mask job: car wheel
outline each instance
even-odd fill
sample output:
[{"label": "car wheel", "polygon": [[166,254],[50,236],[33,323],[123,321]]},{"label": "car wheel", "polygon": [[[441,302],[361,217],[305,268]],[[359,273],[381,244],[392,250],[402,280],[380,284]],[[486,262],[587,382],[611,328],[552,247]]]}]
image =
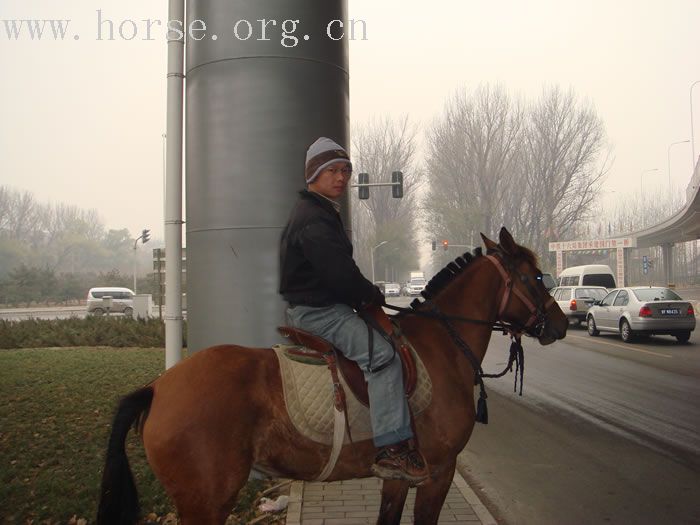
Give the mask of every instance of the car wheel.
[{"label": "car wheel", "polygon": [[588,316],[587,322],[587,326],[588,334],[591,336],[597,336],[601,333],[597,330],[595,322],[593,316]]},{"label": "car wheel", "polygon": [[634,338],[634,335],[629,324],[628,320],[623,319],[620,324],[620,332],[622,341],[628,343],[632,342]]},{"label": "car wheel", "polygon": [[105,313],[103,309],[99,308],[95,308],[91,313],[96,316],[101,316]]},{"label": "car wheel", "polygon": [[126,307],[123,312],[125,317],[132,317],[133,315],[133,308],[129,307]]},{"label": "car wheel", "polygon": [[687,343],[690,337],[690,331],[682,331],[684,332],[679,332],[675,334],[676,340],[677,338],[678,343]]}]

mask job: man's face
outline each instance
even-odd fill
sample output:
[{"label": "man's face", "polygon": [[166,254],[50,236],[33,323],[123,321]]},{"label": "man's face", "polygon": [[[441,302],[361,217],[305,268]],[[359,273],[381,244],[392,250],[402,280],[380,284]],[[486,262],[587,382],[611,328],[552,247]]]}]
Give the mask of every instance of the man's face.
[{"label": "man's face", "polygon": [[309,184],[309,190],[313,191],[331,199],[336,199],[342,195],[346,188],[352,172],[350,167],[347,163],[341,162],[336,162],[324,168],[315,180]]}]

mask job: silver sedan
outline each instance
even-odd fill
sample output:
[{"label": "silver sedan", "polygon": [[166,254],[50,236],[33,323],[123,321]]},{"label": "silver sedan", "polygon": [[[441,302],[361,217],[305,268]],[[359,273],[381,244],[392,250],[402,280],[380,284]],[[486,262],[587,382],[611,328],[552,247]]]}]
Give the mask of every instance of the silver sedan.
[{"label": "silver sedan", "polygon": [[692,304],[685,301],[672,289],[660,287],[628,287],[613,290],[603,299],[594,303],[589,310],[587,316],[588,334],[596,337],[601,331],[619,333],[624,342],[632,342],[637,335],[672,335],[681,343],[687,342],[696,325],[695,313]]}]

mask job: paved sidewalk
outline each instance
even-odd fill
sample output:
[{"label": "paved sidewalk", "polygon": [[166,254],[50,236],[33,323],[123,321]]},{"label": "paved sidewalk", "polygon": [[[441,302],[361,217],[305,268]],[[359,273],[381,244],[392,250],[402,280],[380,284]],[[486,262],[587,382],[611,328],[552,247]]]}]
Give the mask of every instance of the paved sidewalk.
[{"label": "paved sidewalk", "polygon": [[[295,482],[291,487],[289,504],[287,512],[286,525],[360,525],[376,523],[379,511],[381,483],[377,478],[366,478],[353,480],[324,483]],[[479,525],[493,525],[497,523],[457,471],[440,515],[439,523]],[[401,522],[408,524],[413,523],[413,510],[416,488],[409,491]]]}]

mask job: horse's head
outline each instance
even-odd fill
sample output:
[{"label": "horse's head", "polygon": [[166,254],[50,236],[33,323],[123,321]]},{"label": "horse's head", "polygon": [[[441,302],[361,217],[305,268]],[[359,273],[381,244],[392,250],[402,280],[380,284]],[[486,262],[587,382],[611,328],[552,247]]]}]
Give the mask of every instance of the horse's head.
[{"label": "horse's head", "polygon": [[547,291],[542,281],[542,273],[537,266],[537,259],[533,252],[515,243],[510,233],[503,227],[500,231],[498,244],[481,234],[490,260],[498,269],[503,279],[503,293],[499,306],[499,320],[510,323],[522,329],[527,334],[537,338],[544,346],[564,337],[568,327],[568,319]]}]

